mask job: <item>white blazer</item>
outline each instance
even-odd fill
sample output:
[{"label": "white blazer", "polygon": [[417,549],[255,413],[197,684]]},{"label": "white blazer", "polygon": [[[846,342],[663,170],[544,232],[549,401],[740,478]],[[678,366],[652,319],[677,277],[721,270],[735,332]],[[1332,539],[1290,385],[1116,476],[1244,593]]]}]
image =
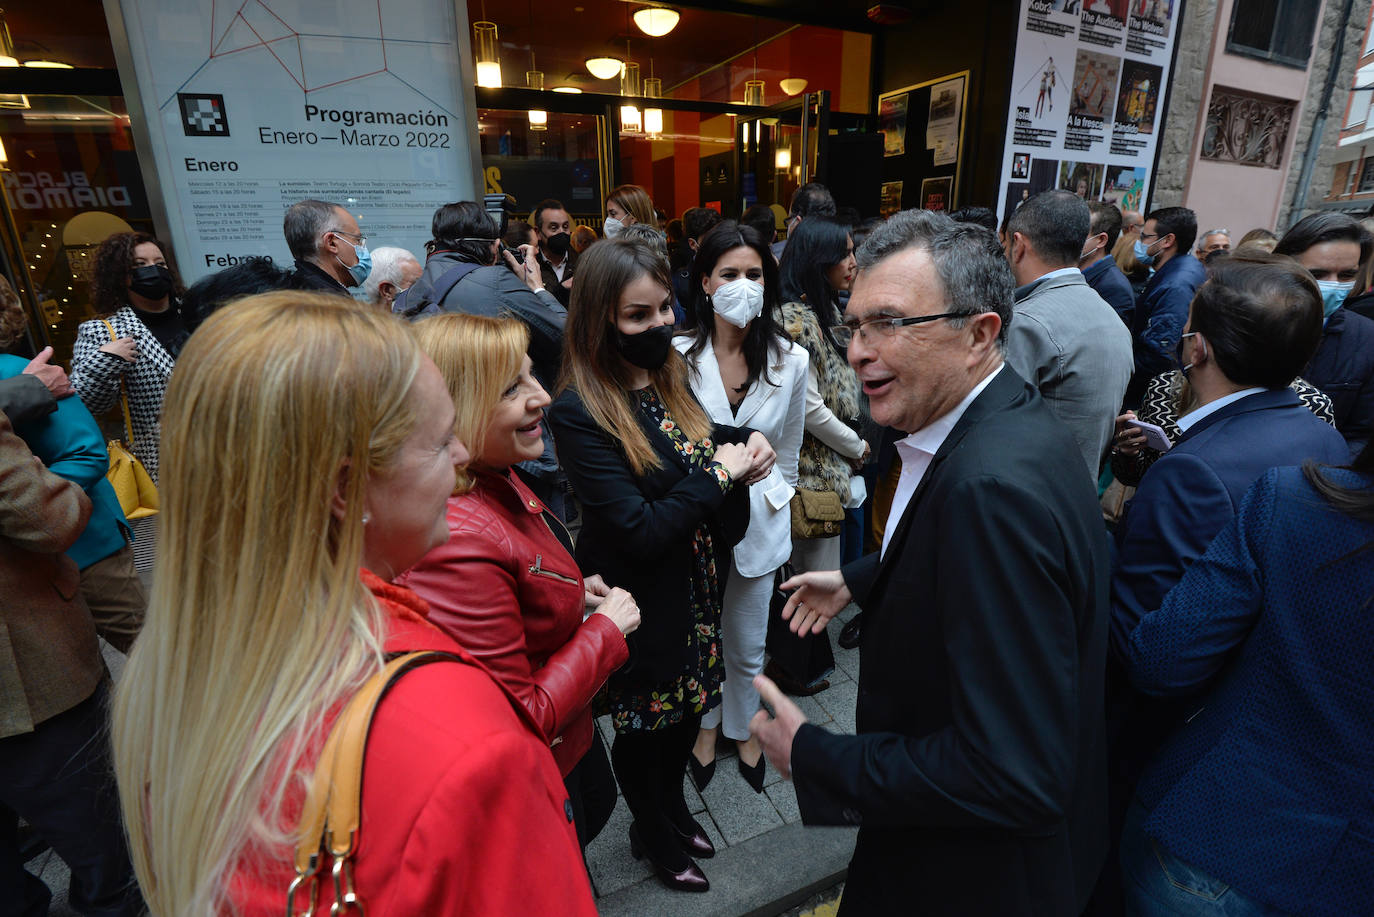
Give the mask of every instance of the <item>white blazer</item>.
[{"label": "white blazer", "polygon": [[[736,414],[732,414],[714,351],[708,344],[690,363],[689,377],[693,391],[713,422],[750,428],[763,434],[777,453],[776,463],[767,478],[750,487],[750,524],[744,537],[734,548],[735,567],[742,576],[755,577],[770,574],[788,560],[792,550],[791,521],[789,504],[796,487],[798,457],[805,428],[806,394],[809,359],[806,349],[784,339],[781,356],[769,368],[771,383],[761,378],[750,387]],[[694,338],[679,335],[673,343],[684,355]]]}]

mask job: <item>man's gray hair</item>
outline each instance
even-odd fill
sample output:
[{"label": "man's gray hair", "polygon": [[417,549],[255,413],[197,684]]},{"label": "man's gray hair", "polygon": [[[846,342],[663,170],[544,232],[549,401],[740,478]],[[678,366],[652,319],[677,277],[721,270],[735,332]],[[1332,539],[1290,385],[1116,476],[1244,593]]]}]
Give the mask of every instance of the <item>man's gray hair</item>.
[{"label": "man's gray hair", "polygon": [[664,236],[655,228],[645,223],[635,223],[623,228],[621,237],[639,244],[649,249],[667,262],[669,256],[666,241]]},{"label": "man's gray hair", "polygon": [[[998,343],[1004,346],[1008,327],[1012,319],[1014,280],[1000,245],[992,232],[981,226],[956,222],[944,213],[921,210],[907,210],[896,214],[871,232],[857,253],[858,270],[862,272],[893,256],[912,249],[923,250],[929,254],[935,266],[946,300],[945,311],[966,315],[994,312],[1003,320]],[[962,327],[962,320],[950,320],[953,327]]]},{"label": "man's gray hair", "polygon": [[317,252],[319,241],[324,232],[332,228],[336,218],[336,211],[343,208],[334,203],[312,199],[298,202],[287,209],[284,219],[284,235],[291,255],[298,260],[304,260],[314,256]]},{"label": "man's gray hair", "polygon": [[399,247],[381,247],[372,252],[372,268],[363,286],[363,293],[368,302],[378,305],[382,305],[378,297],[380,284],[387,282],[399,289],[403,265],[408,261],[420,262],[410,251]]}]

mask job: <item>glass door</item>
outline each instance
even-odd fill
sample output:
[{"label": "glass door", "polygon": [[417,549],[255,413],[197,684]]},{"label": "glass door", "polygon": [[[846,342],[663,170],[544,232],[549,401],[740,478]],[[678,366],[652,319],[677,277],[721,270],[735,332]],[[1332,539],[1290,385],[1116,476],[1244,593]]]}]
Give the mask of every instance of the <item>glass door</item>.
[{"label": "glass door", "polygon": [[761,202],[773,208],[780,229],[795,189],[808,182],[821,180],[826,166],[829,131],[829,92],[821,91],[803,94],[768,108],[767,112],[746,118],[739,117],[736,132],[736,152],[739,187],[733,202],[733,211],[725,211],[726,216],[736,216],[753,204]]}]

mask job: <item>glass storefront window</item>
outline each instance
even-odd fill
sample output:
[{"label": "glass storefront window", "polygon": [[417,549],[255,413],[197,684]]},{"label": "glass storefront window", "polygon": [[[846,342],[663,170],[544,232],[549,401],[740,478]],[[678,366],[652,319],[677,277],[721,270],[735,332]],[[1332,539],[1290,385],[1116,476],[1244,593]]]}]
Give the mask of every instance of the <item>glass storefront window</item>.
[{"label": "glass storefront window", "polygon": [[600,118],[593,115],[548,112],[546,130],[531,129],[528,111],[480,109],[478,127],[486,193],[507,193],[515,197],[520,212],[526,216],[540,201],[550,198],[561,200],[576,223],[599,227],[602,219],[602,203],[606,189],[603,180],[599,126]]},{"label": "glass storefront window", "polygon": [[5,226],[5,250],[17,277],[38,304],[39,315],[31,317],[38,344],[52,343],[60,360],[68,362],[78,323],[91,317],[89,291],[92,256],[102,240],[117,231],[153,231],[126,111],[121,97],[28,95],[29,109],[0,109],[0,140],[8,156],[0,174],[12,223]]}]

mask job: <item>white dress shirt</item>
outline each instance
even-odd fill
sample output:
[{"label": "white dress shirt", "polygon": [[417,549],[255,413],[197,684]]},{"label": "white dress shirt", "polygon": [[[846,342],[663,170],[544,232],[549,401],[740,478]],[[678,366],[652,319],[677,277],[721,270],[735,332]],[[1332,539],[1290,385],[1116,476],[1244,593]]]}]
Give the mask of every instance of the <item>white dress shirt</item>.
[{"label": "white dress shirt", "polygon": [[1251,387],[1214,400],[1178,418],[1175,422],[1181,432],[1186,432],[1190,427],[1216,411],[1247,396],[1270,390],[1260,387]]},{"label": "white dress shirt", "polygon": [[974,387],[957,406],[948,412],[895,444],[902,461],[902,465],[884,533],[881,555],[885,554],[891,539],[913,495],[934,457],[967,409],[1005,367],[1005,362]]}]

